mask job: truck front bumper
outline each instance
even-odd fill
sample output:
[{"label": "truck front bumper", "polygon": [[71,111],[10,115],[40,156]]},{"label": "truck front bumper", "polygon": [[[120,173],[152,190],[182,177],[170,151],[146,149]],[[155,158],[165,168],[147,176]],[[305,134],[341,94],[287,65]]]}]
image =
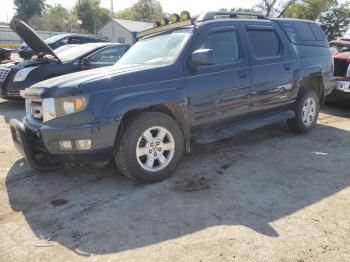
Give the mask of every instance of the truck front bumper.
[{"label": "truck front bumper", "polygon": [[[89,163],[104,162],[110,160],[113,154],[116,137],[120,121],[115,121],[97,124],[71,128],[55,128],[44,125],[40,126],[36,126],[13,119],[9,122],[13,141],[16,148],[22,155],[33,169],[41,171],[52,171],[63,168],[67,163]],[[75,141],[87,139],[91,141],[91,145],[87,150],[78,149],[75,145]],[[71,141],[72,145],[72,149],[63,149],[60,145],[60,141]]]},{"label": "truck front bumper", "polygon": [[45,162],[42,158],[41,160],[35,157],[36,153],[35,147],[31,141],[31,137],[30,137],[24,124],[16,119],[12,119],[10,122],[10,126],[13,142],[16,148],[21,154],[32,168],[39,171],[47,171],[45,172],[57,170],[64,167],[63,161],[60,161],[60,159],[57,159],[56,163],[49,162],[48,159]]},{"label": "truck front bumper", "polygon": [[336,86],[336,87],[331,94],[326,97],[326,101],[340,101],[338,102],[345,101],[350,101],[350,81],[339,81],[338,79]]}]

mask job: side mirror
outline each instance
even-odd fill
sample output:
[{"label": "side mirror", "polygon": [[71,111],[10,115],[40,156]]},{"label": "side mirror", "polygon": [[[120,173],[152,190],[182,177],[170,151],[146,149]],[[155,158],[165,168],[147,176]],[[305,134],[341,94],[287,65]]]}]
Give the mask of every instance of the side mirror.
[{"label": "side mirror", "polygon": [[90,63],[90,59],[86,57],[81,60],[81,65],[86,66],[88,66]]},{"label": "side mirror", "polygon": [[214,51],[211,49],[197,49],[199,50],[194,51],[191,56],[190,63],[193,67],[205,66],[206,65],[211,65],[215,64]]}]

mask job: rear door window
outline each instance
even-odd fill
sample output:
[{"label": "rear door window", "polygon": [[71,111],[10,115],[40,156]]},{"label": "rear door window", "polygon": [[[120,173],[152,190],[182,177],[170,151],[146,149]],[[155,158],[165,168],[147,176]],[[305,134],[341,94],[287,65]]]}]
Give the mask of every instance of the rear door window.
[{"label": "rear door window", "polygon": [[248,28],[247,33],[248,31],[248,35],[252,48],[252,50],[254,54],[257,58],[272,57],[279,56],[281,47],[280,42],[276,33],[272,28],[270,29],[252,29]]}]

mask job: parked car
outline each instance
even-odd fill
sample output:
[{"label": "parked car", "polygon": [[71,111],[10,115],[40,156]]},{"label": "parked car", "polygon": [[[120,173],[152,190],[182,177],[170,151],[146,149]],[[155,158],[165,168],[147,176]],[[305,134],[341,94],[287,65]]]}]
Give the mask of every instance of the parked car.
[{"label": "parked car", "polygon": [[57,54],[61,52],[77,46],[79,45],[73,44],[67,44],[69,45],[65,45],[58,48],[54,50],[55,54]]},{"label": "parked car", "polygon": [[12,49],[4,48],[0,48],[0,62],[4,61],[5,60],[10,60],[11,58],[11,54],[13,50]]},{"label": "parked car", "polygon": [[344,40],[338,40],[330,42],[330,47],[332,51],[334,62],[334,73],[337,83],[336,89],[327,97],[327,101],[346,102],[350,102],[350,45],[350,41]]},{"label": "parked car", "polygon": [[17,34],[34,47],[39,55],[33,60],[16,63],[10,63],[0,66],[0,97],[8,99],[15,98],[21,98],[20,92],[26,88],[36,83],[49,78],[74,72],[84,70],[100,67],[111,66],[124,54],[129,47],[128,45],[113,43],[94,43],[79,45],[69,45],[61,47],[54,52],[31,28],[24,23],[17,22],[14,29]]},{"label": "parked car", "polygon": [[10,123],[14,144],[34,169],[48,171],[64,167],[68,162],[89,163],[106,163],[113,158],[122,173],[135,180],[143,182],[155,182],[168,177],[179,164],[184,153],[190,151],[191,141],[202,144],[209,143],[277,122],[287,120],[288,125],[294,130],[301,133],[308,132],[316,126],[320,105],[335,86],[332,67],[332,56],[325,36],[318,24],[311,21],[287,19],[271,19],[255,14],[243,14],[256,19],[240,19],[240,14],[231,12],[207,12],[192,21],[186,11],[179,16],[172,16],[170,25],[165,19],[154,28],[138,34],[139,39],[114,66],[61,76],[38,83],[25,90],[27,116],[24,122],[12,119]]},{"label": "parked car", "polygon": [[[109,42],[104,39],[97,37],[89,36],[85,35],[69,34],[61,34],[49,38],[45,40],[45,43],[53,50],[54,50],[62,46],[67,45],[74,44],[74,45],[90,43],[103,42]],[[20,47],[18,51],[19,56],[25,60],[27,60],[31,59],[33,55],[37,54],[38,51],[33,51],[33,49],[24,42]]]}]

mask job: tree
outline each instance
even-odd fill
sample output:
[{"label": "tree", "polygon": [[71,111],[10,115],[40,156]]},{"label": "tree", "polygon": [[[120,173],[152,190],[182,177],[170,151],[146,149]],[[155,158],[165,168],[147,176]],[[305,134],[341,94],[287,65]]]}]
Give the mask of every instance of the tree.
[{"label": "tree", "polygon": [[321,27],[330,41],[342,36],[348,29],[350,24],[350,10],[348,2],[343,4],[334,6],[327,11],[322,14],[319,18],[319,22],[321,25]]},{"label": "tree", "polygon": [[74,13],[78,18],[82,20],[82,26],[84,29],[90,33],[92,33],[96,34],[97,30],[104,24],[108,22],[111,18],[110,13],[108,9],[100,7],[100,0],[81,0],[79,1],[78,1],[74,8]]},{"label": "tree", "polygon": [[285,16],[285,14],[293,5],[302,0],[284,0],[280,1],[274,0],[262,0],[256,7],[256,9],[260,12],[264,14],[268,17],[276,17],[280,18]]},{"label": "tree", "polygon": [[285,12],[284,17],[296,18],[301,19],[315,20],[318,19],[321,14],[322,13],[328,10],[334,6],[337,5],[337,0],[306,0],[294,4]]},{"label": "tree", "polygon": [[34,17],[36,15],[41,15],[42,12],[45,8],[45,0],[14,0],[14,3],[16,7],[16,13],[17,17],[25,21],[26,22],[28,22],[30,18]]},{"label": "tree", "polygon": [[132,7],[128,7],[130,8],[127,8],[115,14],[115,17],[119,19],[130,20],[136,20],[137,16],[138,16],[136,11]]},{"label": "tree", "polygon": [[67,26],[69,26],[70,19],[70,15],[67,9],[63,7],[59,4],[60,5],[52,6],[47,6],[39,21],[39,28],[42,29],[49,31],[63,31],[61,32],[68,31]]},{"label": "tree", "polygon": [[165,15],[163,9],[159,1],[154,0],[140,0],[131,7],[119,12],[116,14],[116,18],[141,21],[150,22],[155,21],[153,20],[158,20],[164,16]]}]

